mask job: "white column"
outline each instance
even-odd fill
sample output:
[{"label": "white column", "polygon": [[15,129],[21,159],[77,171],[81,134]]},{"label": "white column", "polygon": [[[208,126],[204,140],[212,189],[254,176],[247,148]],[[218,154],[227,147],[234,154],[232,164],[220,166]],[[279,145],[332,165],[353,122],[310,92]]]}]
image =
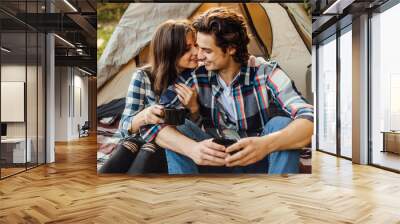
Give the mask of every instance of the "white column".
[{"label": "white column", "polygon": [[353,32],[352,37],[352,60],[353,64],[352,69],[353,74],[352,87],[352,93],[353,97],[352,106],[353,110],[352,111],[352,159],[354,163],[363,164],[368,164],[368,60],[367,62],[368,54],[368,16],[365,14],[353,20],[352,29]]},{"label": "white column", "polygon": [[55,55],[54,50],[55,46],[54,39],[54,34],[47,34],[46,39],[47,50],[46,54],[47,66],[46,82],[47,88],[46,97],[47,97],[46,101],[47,105],[46,110],[47,117],[46,118],[46,142],[47,146],[46,151],[46,163],[51,163],[55,161],[55,148],[54,144],[55,126]]},{"label": "white column", "polygon": [[[55,162],[55,147],[54,143],[55,129],[55,45],[54,34],[50,33],[46,35],[46,97],[46,163],[50,163]],[[54,6],[50,1],[46,1],[46,12],[54,12]]]}]

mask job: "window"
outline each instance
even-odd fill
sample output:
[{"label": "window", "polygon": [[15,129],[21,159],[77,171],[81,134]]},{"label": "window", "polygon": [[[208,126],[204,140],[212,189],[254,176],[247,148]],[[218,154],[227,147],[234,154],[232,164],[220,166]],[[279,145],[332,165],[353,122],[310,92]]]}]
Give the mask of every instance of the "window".
[{"label": "window", "polygon": [[372,150],[371,159],[373,164],[397,170],[400,170],[400,132],[395,132],[400,130],[400,103],[399,99],[400,93],[400,68],[398,60],[398,55],[400,51],[399,38],[400,40],[400,31],[397,27],[400,20],[400,6],[399,4],[379,14],[374,14],[371,20],[371,97],[370,101],[371,107],[371,132]]},{"label": "window", "polygon": [[[0,7],[4,10],[0,12],[1,21],[0,26],[0,44],[1,50],[0,65],[1,99],[5,99],[0,106],[0,110],[2,115],[1,122],[3,128],[0,148],[0,179],[39,165],[45,163],[45,70],[44,68],[46,55],[45,48],[45,34],[26,24],[12,15],[17,14],[22,17],[28,13],[37,13],[41,12],[44,1],[36,1],[32,2],[22,1],[0,1]],[[16,10],[9,14],[3,12],[11,10]]]},{"label": "window", "polygon": [[318,49],[318,97],[318,149],[332,153],[336,153],[336,36],[331,36],[326,42],[321,44]]},{"label": "window", "polygon": [[340,38],[340,123],[340,154],[345,157],[352,158],[352,34],[351,25],[342,31]]}]

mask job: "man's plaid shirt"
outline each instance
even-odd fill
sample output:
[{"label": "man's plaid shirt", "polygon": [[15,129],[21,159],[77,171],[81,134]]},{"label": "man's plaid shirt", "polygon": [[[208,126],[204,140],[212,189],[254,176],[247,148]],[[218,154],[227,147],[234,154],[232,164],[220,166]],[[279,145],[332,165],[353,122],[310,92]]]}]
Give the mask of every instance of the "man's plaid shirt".
[{"label": "man's plaid shirt", "polygon": [[[230,86],[234,100],[236,117],[233,125],[238,133],[241,137],[252,136],[256,136],[260,134],[267,121],[274,116],[281,115],[287,116],[293,119],[307,119],[313,122],[313,106],[309,104],[297,90],[294,83],[280,67],[275,61],[262,62],[259,67],[242,66],[239,74],[235,77]],[[189,71],[183,72],[178,78],[176,82],[185,84],[190,87],[196,86],[197,91],[200,104],[200,113],[204,129],[215,129],[220,130],[232,126],[227,118],[219,98],[223,91],[217,80],[217,73],[212,71],[207,71],[203,65],[193,72]],[[166,107],[180,107],[181,104],[174,90],[174,86],[172,84],[162,95],[160,99],[160,104]],[[144,140],[148,142],[154,140],[158,133],[166,125],[148,125],[141,128],[140,133]]]}]

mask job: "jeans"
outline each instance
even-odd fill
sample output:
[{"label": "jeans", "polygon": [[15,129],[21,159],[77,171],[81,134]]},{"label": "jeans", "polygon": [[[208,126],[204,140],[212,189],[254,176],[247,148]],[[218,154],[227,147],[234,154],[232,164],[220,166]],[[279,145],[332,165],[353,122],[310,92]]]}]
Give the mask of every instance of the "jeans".
[{"label": "jeans", "polygon": [[[195,164],[193,160],[186,156],[175,152],[171,150],[166,149],[166,154],[168,165],[168,170],[169,174],[187,174],[210,173],[261,173],[276,174],[299,173],[300,150],[287,150],[274,152],[269,154],[263,159],[253,164],[242,167],[219,167],[199,166]],[[177,129],[186,136],[198,142],[207,139],[212,138],[211,136],[203,131],[195,124],[187,120],[184,125],[178,126]],[[292,121],[289,117],[277,116],[269,120],[262,131],[261,136],[264,136],[280,130],[284,128]]]}]

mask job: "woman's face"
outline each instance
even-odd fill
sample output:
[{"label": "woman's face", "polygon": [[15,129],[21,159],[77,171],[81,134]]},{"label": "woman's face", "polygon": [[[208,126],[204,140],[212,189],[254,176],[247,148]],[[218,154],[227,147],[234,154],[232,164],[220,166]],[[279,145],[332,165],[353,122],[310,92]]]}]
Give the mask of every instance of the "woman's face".
[{"label": "woman's face", "polygon": [[194,36],[193,32],[189,32],[186,36],[186,51],[182,57],[178,60],[178,65],[177,65],[179,70],[192,69],[196,68],[198,65],[197,55],[198,51],[198,47],[195,41],[196,40]]}]

